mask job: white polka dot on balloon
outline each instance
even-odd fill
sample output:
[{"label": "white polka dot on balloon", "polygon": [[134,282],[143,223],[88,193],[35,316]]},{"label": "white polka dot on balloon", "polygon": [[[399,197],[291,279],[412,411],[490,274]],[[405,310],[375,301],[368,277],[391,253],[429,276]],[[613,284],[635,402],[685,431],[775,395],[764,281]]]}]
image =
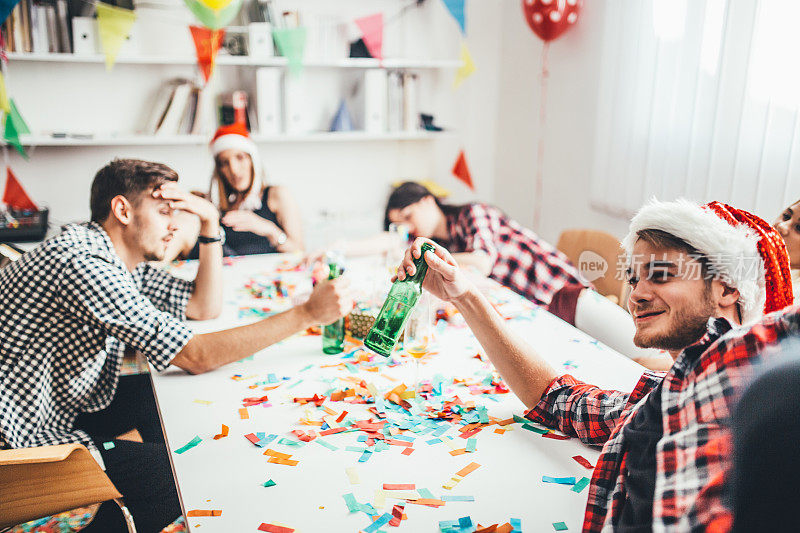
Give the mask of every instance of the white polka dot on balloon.
[{"label": "white polka dot on balloon", "polygon": [[567,0],[567,4],[571,6],[575,6],[577,4],[577,0]]},{"label": "white polka dot on balloon", "polygon": [[549,19],[550,18],[552,22],[558,22],[562,19],[562,15],[560,12],[556,11],[551,11],[549,15]]},{"label": "white polka dot on balloon", "polygon": [[543,20],[543,16],[539,13],[534,13],[532,17],[533,20],[535,24],[541,24]]},{"label": "white polka dot on balloon", "polygon": [[573,24],[576,22],[577,18],[577,14],[573,12],[574,13],[570,13],[567,18],[568,23]]},{"label": "white polka dot on balloon", "polygon": [[543,5],[550,5],[552,2],[552,0],[540,0]]}]

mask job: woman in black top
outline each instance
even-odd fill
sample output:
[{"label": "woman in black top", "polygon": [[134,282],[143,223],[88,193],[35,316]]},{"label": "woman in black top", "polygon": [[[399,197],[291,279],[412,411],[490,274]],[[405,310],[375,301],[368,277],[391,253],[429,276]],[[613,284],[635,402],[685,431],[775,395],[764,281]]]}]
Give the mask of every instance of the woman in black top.
[{"label": "woman in black top", "polygon": [[[288,190],[280,186],[266,186],[256,147],[250,138],[244,125],[234,124],[219,128],[210,145],[215,162],[209,194],[211,201],[218,207],[225,236],[223,247],[224,256],[303,251],[302,223],[298,207]],[[183,239],[176,235],[185,256],[196,258],[198,254],[197,235],[196,230],[193,236]]]}]

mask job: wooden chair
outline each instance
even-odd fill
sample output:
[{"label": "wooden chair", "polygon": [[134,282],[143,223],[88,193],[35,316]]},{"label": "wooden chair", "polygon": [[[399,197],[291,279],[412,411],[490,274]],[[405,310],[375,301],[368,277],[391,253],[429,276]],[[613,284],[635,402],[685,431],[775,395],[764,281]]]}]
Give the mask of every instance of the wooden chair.
[{"label": "wooden chair", "polygon": [[121,499],[121,495],[86,448],[78,443],[8,450],[0,450],[0,532],[12,526],[73,509],[112,500],[119,506],[125,518],[129,533],[135,533],[136,529],[131,514]]},{"label": "wooden chair", "polygon": [[[571,262],[575,265],[594,286],[599,293],[625,308],[625,302],[627,298],[628,284],[617,273],[619,258],[623,252],[619,241],[613,235],[600,231],[580,229],[570,229],[561,233],[556,247],[569,258]],[[597,277],[597,270],[592,268],[592,259],[598,259],[598,256],[604,260],[607,267],[606,271],[599,277]],[[584,254],[584,252],[593,252],[593,254]]]}]

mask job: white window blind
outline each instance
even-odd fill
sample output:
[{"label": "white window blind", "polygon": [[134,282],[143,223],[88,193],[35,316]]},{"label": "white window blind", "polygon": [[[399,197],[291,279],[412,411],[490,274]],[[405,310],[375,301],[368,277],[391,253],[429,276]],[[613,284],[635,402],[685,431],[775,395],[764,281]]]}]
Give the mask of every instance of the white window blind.
[{"label": "white window blind", "polygon": [[786,205],[800,198],[800,62],[796,61],[800,45],[800,32],[795,25],[800,18],[800,3],[795,0],[613,0],[607,6],[597,113],[597,131],[591,187],[592,207],[628,218],[651,196],[667,201],[681,196],[704,202],[716,199],[751,211],[771,222]]}]

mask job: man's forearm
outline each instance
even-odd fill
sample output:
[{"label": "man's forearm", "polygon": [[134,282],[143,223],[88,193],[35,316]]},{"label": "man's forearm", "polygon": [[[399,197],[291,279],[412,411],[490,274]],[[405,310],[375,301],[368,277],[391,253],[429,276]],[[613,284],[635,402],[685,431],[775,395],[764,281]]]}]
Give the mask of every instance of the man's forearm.
[{"label": "man's forearm", "polygon": [[[188,303],[186,313],[188,318],[200,320],[210,319],[219,316],[222,308],[222,244],[217,243],[199,243],[199,262],[194,291]],[[201,226],[200,235],[212,237],[217,235],[219,231],[219,225],[214,226]]]},{"label": "man's forearm", "polygon": [[507,327],[503,318],[499,316],[485,297],[477,289],[472,289],[452,302],[463,316],[490,359],[510,388],[528,408],[536,406],[548,386],[557,375],[556,371],[528,345]]},{"label": "man's forearm", "polygon": [[249,325],[221,331],[198,335],[192,338],[178,355],[172,360],[172,364],[194,374],[203,373],[251,355],[315,324],[312,318],[302,305]]}]

